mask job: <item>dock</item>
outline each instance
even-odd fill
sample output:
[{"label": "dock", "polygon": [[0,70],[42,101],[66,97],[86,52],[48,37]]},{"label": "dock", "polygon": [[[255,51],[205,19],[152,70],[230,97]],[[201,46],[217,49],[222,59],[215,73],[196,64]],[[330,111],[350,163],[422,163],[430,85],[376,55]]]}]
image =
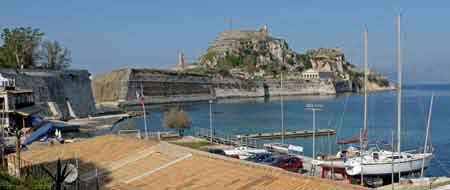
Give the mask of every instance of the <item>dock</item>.
[{"label": "dock", "polygon": [[[263,133],[244,135],[239,135],[235,136],[237,140],[245,140],[249,139],[254,140],[264,140],[279,139],[283,136],[281,132],[277,132],[275,133]],[[285,131],[284,138],[295,138],[308,137],[312,137],[314,133],[314,131],[310,130],[304,130],[302,131],[294,131],[286,132]],[[323,129],[319,130],[315,130],[315,136],[331,136],[336,134],[336,131],[332,129]]]}]

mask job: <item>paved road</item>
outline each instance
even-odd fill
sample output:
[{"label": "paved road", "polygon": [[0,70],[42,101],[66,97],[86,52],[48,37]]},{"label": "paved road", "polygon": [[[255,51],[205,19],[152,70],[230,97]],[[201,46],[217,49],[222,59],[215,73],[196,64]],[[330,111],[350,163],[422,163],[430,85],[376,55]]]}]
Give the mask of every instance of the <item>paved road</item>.
[{"label": "paved road", "polygon": [[432,189],[434,190],[450,190],[450,184],[448,185],[443,186],[436,188]]}]

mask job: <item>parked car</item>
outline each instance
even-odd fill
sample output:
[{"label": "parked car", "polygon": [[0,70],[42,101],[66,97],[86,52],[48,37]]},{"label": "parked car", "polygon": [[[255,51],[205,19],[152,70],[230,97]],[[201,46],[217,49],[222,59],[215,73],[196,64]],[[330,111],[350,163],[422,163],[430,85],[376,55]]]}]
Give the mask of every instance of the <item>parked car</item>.
[{"label": "parked car", "polygon": [[219,149],[212,148],[208,149],[208,152],[211,153],[221,155],[226,156],[225,152],[223,151],[225,150]]},{"label": "parked car", "polygon": [[239,156],[237,155],[227,155],[224,150],[221,149],[211,148],[207,150],[209,151],[207,152],[211,153],[224,156],[228,157],[233,158],[239,159]]},{"label": "parked car", "polygon": [[250,161],[257,163],[260,163],[266,159],[272,156],[274,156],[270,153],[261,153],[259,154],[254,154],[250,156],[250,157],[245,160]]},{"label": "parked car", "polygon": [[295,156],[279,155],[281,156],[273,156],[266,159],[262,162],[262,164],[266,164],[272,166],[277,167],[290,171],[297,172],[301,169],[303,168],[303,160]]}]

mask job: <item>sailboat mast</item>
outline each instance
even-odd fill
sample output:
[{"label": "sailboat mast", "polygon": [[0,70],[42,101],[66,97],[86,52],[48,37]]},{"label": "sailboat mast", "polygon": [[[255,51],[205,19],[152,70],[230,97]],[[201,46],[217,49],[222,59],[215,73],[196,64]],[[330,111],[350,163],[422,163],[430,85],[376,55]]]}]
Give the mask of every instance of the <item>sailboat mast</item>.
[{"label": "sailboat mast", "polygon": [[282,129],[281,133],[282,133],[281,143],[284,144],[284,138],[285,134],[284,125],[284,105],[282,92],[283,88],[283,74],[281,71],[280,81],[281,79],[280,84],[281,89],[280,92],[280,102],[281,106],[280,104],[281,110],[281,131]]},{"label": "sailboat mast", "polygon": [[[431,123],[431,117],[433,105],[434,97],[434,92],[431,97],[429,109],[427,123],[425,139],[424,148],[423,154],[425,155],[427,153],[428,149],[427,150],[428,144],[429,130]],[[426,158],[424,157],[422,161],[421,173],[421,177],[425,176],[424,175],[425,161]]]},{"label": "sailboat mast", "polygon": [[397,150],[399,154],[401,151],[401,118],[402,108],[401,104],[402,98],[402,78],[401,49],[401,25],[400,27],[401,21],[401,15],[398,15],[397,20],[397,78],[398,82],[397,89]]},{"label": "sailboat mast", "polygon": [[[401,120],[402,108],[401,104],[402,94],[402,78],[401,49],[401,25],[400,27],[401,21],[401,15],[398,15],[397,20],[397,68],[398,72],[397,73],[398,77],[397,96],[397,149],[399,156],[401,153]],[[401,174],[400,169],[398,173],[399,180],[400,182]]]},{"label": "sailboat mast", "polygon": [[[368,30],[366,26],[364,33],[364,132],[367,133],[368,123],[368,98],[367,94],[368,78]],[[362,145],[365,146],[365,143]]]}]

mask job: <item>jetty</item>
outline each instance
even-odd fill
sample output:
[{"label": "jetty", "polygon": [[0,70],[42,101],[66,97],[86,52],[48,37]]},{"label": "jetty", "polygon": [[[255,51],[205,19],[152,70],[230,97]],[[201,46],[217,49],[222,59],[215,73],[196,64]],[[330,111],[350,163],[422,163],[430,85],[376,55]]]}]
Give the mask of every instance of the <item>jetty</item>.
[{"label": "jetty", "polygon": [[[336,134],[336,131],[332,129],[323,129],[314,131],[310,130],[295,131],[285,132],[284,134],[284,138],[293,138],[308,137],[312,137],[315,132],[315,136],[331,136]],[[282,138],[283,134],[280,132],[277,132],[273,133],[263,133],[244,135],[237,135],[234,137],[238,140],[244,140],[248,139],[255,140],[265,140],[278,139]]]}]

